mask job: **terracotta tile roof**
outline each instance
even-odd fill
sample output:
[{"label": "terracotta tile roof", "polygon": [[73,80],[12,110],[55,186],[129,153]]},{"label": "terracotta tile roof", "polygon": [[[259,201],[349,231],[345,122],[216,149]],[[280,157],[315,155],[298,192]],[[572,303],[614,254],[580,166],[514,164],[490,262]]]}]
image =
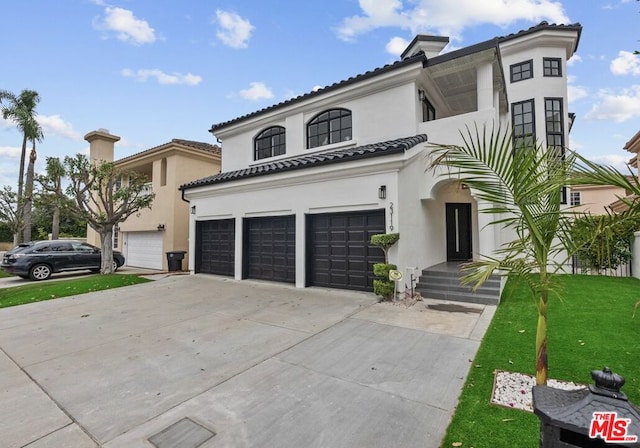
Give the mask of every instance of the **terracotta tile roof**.
[{"label": "terracotta tile roof", "polygon": [[301,169],[316,167],[331,164],[359,160],[367,158],[382,156],[402,153],[419,144],[427,141],[427,135],[423,134],[394,140],[350,148],[277,160],[239,170],[221,173],[182,185],[180,189],[185,190],[202,186],[215,184],[242,179]]},{"label": "terracotta tile roof", "polygon": [[149,154],[155,151],[169,147],[172,143],[181,145],[206,152],[208,153],[220,155],[222,149],[218,146],[203,142],[180,139],[172,139],[171,141],[131,155],[115,161],[116,164],[138,157]]}]

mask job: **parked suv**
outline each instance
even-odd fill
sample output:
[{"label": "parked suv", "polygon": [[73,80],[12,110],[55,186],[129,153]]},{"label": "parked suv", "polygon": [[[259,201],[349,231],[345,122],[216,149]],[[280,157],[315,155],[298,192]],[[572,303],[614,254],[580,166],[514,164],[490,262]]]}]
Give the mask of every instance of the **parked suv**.
[{"label": "parked suv", "polygon": [[[94,246],[83,242],[71,240],[52,240],[27,243],[21,244],[4,255],[0,268],[9,273],[33,280],[44,280],[49,278],[53,273],[80,270],[90,270],[94,272],[99,272],[101,267],[101,250]],[[125,263],[124,256],[119,252],[113,251],[113,270],[115,271]]]}]

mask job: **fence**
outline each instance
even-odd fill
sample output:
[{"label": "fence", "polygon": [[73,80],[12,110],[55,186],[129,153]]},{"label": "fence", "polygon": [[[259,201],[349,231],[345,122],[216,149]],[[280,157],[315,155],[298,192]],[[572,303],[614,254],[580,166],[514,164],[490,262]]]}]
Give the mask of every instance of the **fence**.
[{"label": "fence", "polygon": [[572,274],[597,275],[623,277],[632,277],[632,263],[630,262],[619,266],[615,269],[600,269],[592,267],[586,264],[575,254],[572,258]]}]

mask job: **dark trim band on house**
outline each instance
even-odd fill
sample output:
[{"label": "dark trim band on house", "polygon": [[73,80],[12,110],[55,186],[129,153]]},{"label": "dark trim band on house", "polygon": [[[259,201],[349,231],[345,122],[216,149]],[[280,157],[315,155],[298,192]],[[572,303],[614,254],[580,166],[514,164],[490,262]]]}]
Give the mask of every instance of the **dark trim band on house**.
[{"label": "dark trim band on house", "polygon": [[181,185],[178,189],[183,191],[198,187],[271,174],[316,167],[331,164],[340,163],[396,154],[401,154],[419,144],[427,141],[427,134],[419,134],[414,136],[351,148],[278,160],[244,169],[222,173]]}]

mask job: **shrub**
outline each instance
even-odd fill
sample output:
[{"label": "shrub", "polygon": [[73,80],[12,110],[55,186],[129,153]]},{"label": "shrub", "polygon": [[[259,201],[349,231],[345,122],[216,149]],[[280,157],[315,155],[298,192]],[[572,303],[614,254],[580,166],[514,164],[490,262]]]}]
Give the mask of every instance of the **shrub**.
[{"label": "shrub", "polygon": [[385,262],[388,263],[389,261],[388,256],[388,252],[391,247],[399,240],[399,233],[392,233],[390,234],[380,234],[372,235],[371,240],[371,244],[378,247],[381,247],[384,252],[385,258]]},{"label": "shrub", "polygon": [[373,264],[373,274],[379,278],[373,280],[374,294],[381,296],[385,300],[389,300],[393,298],[394,290],[394,281],[389,280],[389,272],[397,268],[396,264],[379,263]]}]

